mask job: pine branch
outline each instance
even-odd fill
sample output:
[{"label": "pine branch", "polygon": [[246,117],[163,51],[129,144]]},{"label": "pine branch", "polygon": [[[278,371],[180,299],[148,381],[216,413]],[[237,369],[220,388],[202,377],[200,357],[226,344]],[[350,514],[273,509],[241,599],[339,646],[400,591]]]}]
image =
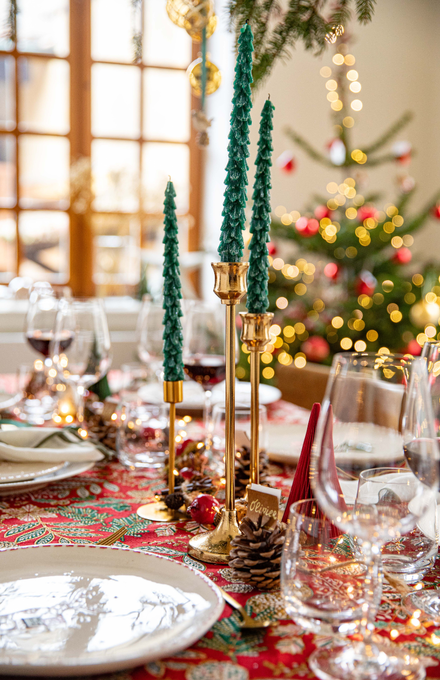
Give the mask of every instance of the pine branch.
[{"label": "pine branch", "polygon": [[[383,164],[396,161],[396,157],[392,154],[385,154],[385,155],[374,158],[369,157],[363,167],[376,167]],[[355,161],[353,164],[358,165]]]},{"label": "pine branch", "polygon": [[413,117],[413,112],[407,111],[394,123],[390,127],[387,131],[386,131],[373,143],[366,147],[361,147],[364,152],[368,155],[373,153],[378,150],[386,144],[396,135],[411,121]]},{"label": "pine branch", "polygon": [[289,127],[284,128],[284,133],[299,147],[312,159],[318,162],[327,167],[336,167],[331,161],[331,160],[321,153],[314,149],[308,141]]},{"label": "pine branch", "polygon": [[407,234],[417,230],[428,218],[430,214],[432,209],[440,199],[440,191],[439,189],[425,206],[423,210],[404,227],[400,228],[400,233]]},{"label": "pine branch", "polygon": [[335,25],[347,25],[351,18],[351,7],[350,9],[351,0],[339,0],[338,4],[334,10],[330,18],[329,23],[333,23]]},{"label": "pine branch", "polygon": [[359,22],[363,24],[367,23],[372,20],[373,15],[376,2],[376,0],[356,0],[356,7],[357,15]]}]

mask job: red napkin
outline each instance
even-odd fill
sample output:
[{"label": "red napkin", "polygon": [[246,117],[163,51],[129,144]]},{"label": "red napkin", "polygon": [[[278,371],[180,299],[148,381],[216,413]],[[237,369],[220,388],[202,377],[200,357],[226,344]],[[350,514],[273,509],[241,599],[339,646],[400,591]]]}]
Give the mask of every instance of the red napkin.
[{"label": "red napkin", "polygon": [[[312,408],[311,414],[309,420],[306,434],[297,468],[283,517],[283,522],[287,522],[291,504],[300,500],[313,499],[314,496],[310,481],[310,464],[311,452],[320,411],[320,403],[315,403]],[[345,500],[339,483],[334,452],[333,441],[333,415],[332,408],[330,405],[323,440],[330,447],[327,451],[327,468],[330,484],[338,492],[338,507],[342,512],[347,510]],[[342,532],[333,524],[331,534],[333,538],[339,536]],[[324,513],[320,512],[320,517],[325,518]]]}]

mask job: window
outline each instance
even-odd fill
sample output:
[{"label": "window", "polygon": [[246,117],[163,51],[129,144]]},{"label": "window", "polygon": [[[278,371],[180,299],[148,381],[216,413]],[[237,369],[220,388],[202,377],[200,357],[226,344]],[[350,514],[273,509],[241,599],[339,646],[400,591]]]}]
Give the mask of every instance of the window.
[{"label": "window", "polygon": [[[8,25],[9,0],[0,0],[0,21],[3,28],[0,37],[0,281],[6,283],[16,275],[48,280],[54,284],[70,284],[75,294],[120,294],[134,291],[140,279],[142,250],[161,250],[162,202],[166,182],[170,174],[176,186],[182,250],[197,249],[200,154],[191,129],[190,110],[196,107],[185,72],[194,52],[190,37],[168,19],[164,3],[157,0],[70,0],[18,0],[17,41],[10,41]],[[143,25],[143,55],[133,55]]]}]

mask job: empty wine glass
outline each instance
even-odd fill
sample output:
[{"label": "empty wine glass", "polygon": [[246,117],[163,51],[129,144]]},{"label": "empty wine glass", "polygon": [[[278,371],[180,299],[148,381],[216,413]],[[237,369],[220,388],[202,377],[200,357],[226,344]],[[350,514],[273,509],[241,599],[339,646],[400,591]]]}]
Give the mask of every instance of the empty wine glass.
[{"label": "empty wine glass", "polygon": [[[319,506],[339,529],[355,538],[367,570],[365,578],[373,584],[376,578],[375,563],[380,555],[381,545],[411,530],[430,507],[438,482],[438,461],[425,362],[404,356],[354,353],[335,356],[318,424],[312,459],[311,480]],[[393,649],[392,656],[387,648],[373,641],[374,587],[367,589],[364,616],[361,622],[362,641],[318,650],[312,655],[311,666],[318,677],[357,680],[375,679],[418,680],[425,677],[424,669],[417,658],[408,653],[402,654]],[[417,472],[409,486],[402,512],[396,513],[393,504],[366,502],[346,503],[341,490],[341,481],[348,474],[358,477],[362,471],[384,466],[395,467],[404,464],[404,444],[408,442],[408,430],[420,439],[419,461],[412,466]]]},{"label": "empty wine glass", "polygon": [[107,373],[111,363],[110,338],[105,311],[101,300],[93,298],[74,298],[61,300],[59,306],[55,324],[54,338],[51,347],[52,358],[61,378],[66,382],[76,387],[78,397],[77,419],[80,424],[84,422],[84,391]]},{"label": "empty wine glass", "polygon": [[155,302],[148,296],[144,296],[138,320],[137,329],[137,337],[138,355],[142,362],[150,369],[152,374],[156,380],[160,377],[163,360],[163,327],[162,323],[163,319],[164,311],[161,303]]},{"label": "empty wine glass", "polygon": [[205,392],[204,413],[205,430],[210,430],[209,425],[211,405],[212,388],[225,379],[226,368],[225,361],[225,321],[224,306],[215,302],[210,304],[200,301],[192,301],[187,304],[185,318],[183,356],[184,369],[189,378],[201,385]]}]

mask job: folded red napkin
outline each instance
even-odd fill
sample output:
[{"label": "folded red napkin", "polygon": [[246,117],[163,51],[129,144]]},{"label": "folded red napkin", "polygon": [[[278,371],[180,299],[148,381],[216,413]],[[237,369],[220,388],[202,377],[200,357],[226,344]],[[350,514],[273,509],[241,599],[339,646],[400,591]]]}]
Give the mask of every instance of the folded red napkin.
[{"label": "folded red napkin", "polygon": [[[283,516],[283,522],[287,522],[291,505],[299,500],[313,499],[314,495],[310,481],[310,464],[312,447],[316,432],[317,423],[320,413],[320,403],[315,403],[312,408],[300,457],[285,510]],[[341,511],[345,511],[347,509],[344,497],[339,483],[334,452],[333,441],[333,417],[332,408],[330,405],[323,439],[324,445],[328,447],[326,454],[327,469],[330,485],[338,492],[338,506]],[[337,537],[341,533],[337,527],[332,524],[332,538]],[[320,516],[324,518],[324,513],[320,512]]]}]

